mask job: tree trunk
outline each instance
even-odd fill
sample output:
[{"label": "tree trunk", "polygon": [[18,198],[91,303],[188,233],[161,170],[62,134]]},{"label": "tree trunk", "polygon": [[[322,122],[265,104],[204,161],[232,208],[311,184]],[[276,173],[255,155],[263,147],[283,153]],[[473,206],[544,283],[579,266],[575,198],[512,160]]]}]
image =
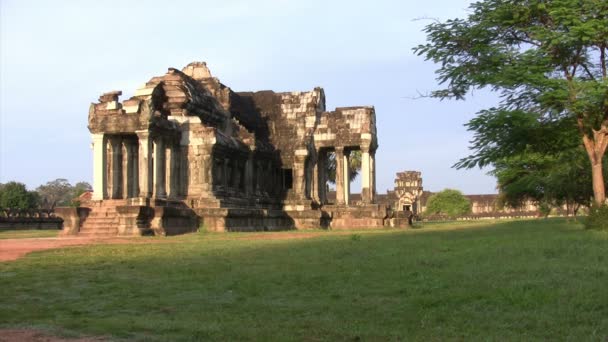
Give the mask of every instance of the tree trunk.
[{"label": "tree trunk", "polygon": [[[601,206],[601,205],[605,204],[606,199],[604,178],[603,175],[603,168],[602,161],[608,145],[608,121],[605,121],[602,125],[600,130],[592,130],[593,136],[583,135],[583,143],[590,160],[592,168],[592,181],[595,205]],[[579,118],[579,128],[582,127],[582,120]]]},{"label": "tree trunk", "polygon": [[602,156],[599,156],[594,163],[592,161],[592,180],[594,196],[595,204],[599,206],[600,205],[604,204],[605,200],[606,200],[605,189],[603,174]]}]

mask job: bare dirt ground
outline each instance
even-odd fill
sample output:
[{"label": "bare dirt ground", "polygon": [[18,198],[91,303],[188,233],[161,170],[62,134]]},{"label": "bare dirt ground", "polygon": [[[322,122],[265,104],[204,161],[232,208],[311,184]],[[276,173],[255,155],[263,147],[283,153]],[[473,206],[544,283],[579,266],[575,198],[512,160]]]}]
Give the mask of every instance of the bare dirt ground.
[{"label": "bare dirt ground", "polygon": [[79,246],[104,243],[118,244],[131,243],[137,243],[134,239],[128,238],[119,238],[113,237],[109,238],[87,237],[58,237],[56,238],[34,238],[12,239],[0,239],[0,261],[12,261],[20,258],[31,252],[65,247],[68,246]]},{"label": "bare dirt ground", "polygon": [[[5,261],[13,261],[22,257],[31,252],[73,246],[81,246],[95,244],[117,244],[140,243],[171,243],[175,241],[159,239],[152,240],[144,239],[144,240],[126,237],[57,237],[55,238],[30,238],[0,239],[0,262]],[[324,235],[324,232],[262,232],[258,233],[244,233],[236,239],[255,240],[272,240],[303,239],[312,238]],[[344,231],[339,231],[331,233],[341,235],[352,234],[354,232]],[[235,239],[234,234],[226,238]]]},{"label": "bare dirt ground", "polygon": [[70,338],[64,338],[52,335],[45,332],[29,329],[0,329],[0,342],[73,342],[96,342],[107,341],[107,339],[100,337],[92,337]]}]

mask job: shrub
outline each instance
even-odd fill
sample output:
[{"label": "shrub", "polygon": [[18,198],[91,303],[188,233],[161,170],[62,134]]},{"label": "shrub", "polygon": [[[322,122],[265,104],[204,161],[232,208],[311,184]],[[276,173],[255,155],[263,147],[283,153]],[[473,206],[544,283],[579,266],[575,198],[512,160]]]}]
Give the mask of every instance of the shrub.
[{"label": "shrub", "polygon": [[426,216],[435,215],[446,215],[453,218],[467,214],[471,211],[471,205],[469,199],[463,195],[460,191],[451,189],[446,189],[430,196],[427,202],[427,207],[425,213]]},{"label": "shrub", "polygon": [[588,229],[597,229],[608,230],[608,205],[604,205],[600,206],[594,206],[589,209],[589,214],[585,222],[585,227]]}]

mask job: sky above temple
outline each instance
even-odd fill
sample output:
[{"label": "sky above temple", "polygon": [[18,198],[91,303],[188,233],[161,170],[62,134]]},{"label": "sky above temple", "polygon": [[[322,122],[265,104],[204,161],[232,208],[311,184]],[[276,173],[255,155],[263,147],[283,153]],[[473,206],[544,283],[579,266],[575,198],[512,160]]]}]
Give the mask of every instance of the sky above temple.
[{"label": "sky above temple", "polygon": [[[206,61],[213,75],[235,91],[263,90],[286,91],[307,91],[319,85],[325,89],[328,111],[340,106],[373,105],[376,109],[379,144],[377,155],[377,186],[380,193],[392,188],[396,171],[421,170],[425,189],[435,191],[453,187],[469,194],[495,192],[495,178],[486,175],[489,169],[457,170],[450,167],[468,153],[470,134],[463,125],[481,109],[497,103],[496,96],[484,91],[477,92],[465,101],[442,101],[418,96],[437,88],[433,64],[414,54],[412,48],[426,40],[422,29],[432,18],[443,20],[466,15],[469,1],[441,0],[409,1],[278,1],[49,1],[1,0],[0,5],[0,182],[21,181],[31,189],[57,178],[67,178],[70,182],[92,181],[92,154],[87,126],[88,107],[101,93],[112,90],[123,90],[123,101],[151,77],[164,74],[168,67],[180,68],[193,61]],[[360,188],[355,183],[353,192]]]}]

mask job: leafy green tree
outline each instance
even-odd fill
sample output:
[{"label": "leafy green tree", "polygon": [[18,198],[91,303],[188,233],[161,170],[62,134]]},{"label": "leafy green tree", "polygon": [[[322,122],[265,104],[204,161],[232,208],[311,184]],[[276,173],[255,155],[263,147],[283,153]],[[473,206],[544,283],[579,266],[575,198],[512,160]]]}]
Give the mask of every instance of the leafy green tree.
[{"label": "leafy green tree", "polygon": [[511,157],[502,159],[495,163],[495,169],[492,173],[497,177],[500,194],[500,199],[502,203],[512,207],[517,207],[529,200],[552,207],[560,207],[565,205],[568,213],[575,214],[581,206],[589,206],[593,194],[591,186],[591,173],[588,167],[587,156],[582,148],[567,150],[558,155],[550,155],[538,153],[524,153],[516,154]]},{"label": "leafy green tree", "polygon": [[[425,28],[428,42],[415,48],[416,53],[441,65],[437,71],[439,82],[447,86],[430,94],[442,99],[462,99],[472,89],[488,87],[500,93],[503,100],[498,106],[481,112],[480,116],[498,116],[517,112],[522,119],[527,115],[536,120],[566,125],[572,122],[579,144],[583,145],[591,165],[592,185],[595,203],[602,204],[606,200],[606,189],[603,174],[603,161],[608,144],[608,84],[607,71],[608,33],[608,2],[604,0],[483,0],[470,5],[471,12],[467,18],[432,23]],[[495,156],[488,154],[483,143],[471,146],[475,153],[461,167],[483,166],[496,162]],[[523,136],[520,143],[526,143],[530,136]]]},{"label": "leafy green tree", "polygon": [[[588,159],[578,136],[574,119],[564,118],[556,120],[544,120],[538,115],[515,111],[484,111],[468,123],[468,129],[476,133],[472,142],[477,154],[460,160],[455,166],[462,167],[491,164],[496,168],[492,172],[497,178],[503,204],[518,208],[525,201],[530,200],[550,206],[561,206],[565,204],[572,212],[582,205],[588,207],[593,196],[591,172],[588,166]],[[608,170],[604,168],[605,175]]]},{"label": "leafy green tree", "polygon": [[446,189],[430,196],[427,202],[426,209],[426,214],[440,214],[447,215],[450,217],[456,217],[470,213],[471,209],[471,205],[469,199],[464,196],[460,191],[452,189]]},{"label": "leafy green tree", "polygon": [[26,186],[22,183],[12,181],[5,184],[0,184],[0,207],[5,208],[16,208],[23,209],[36,208],[38,205],[39,198],[36,192],[32,192],[27,190]]}]

